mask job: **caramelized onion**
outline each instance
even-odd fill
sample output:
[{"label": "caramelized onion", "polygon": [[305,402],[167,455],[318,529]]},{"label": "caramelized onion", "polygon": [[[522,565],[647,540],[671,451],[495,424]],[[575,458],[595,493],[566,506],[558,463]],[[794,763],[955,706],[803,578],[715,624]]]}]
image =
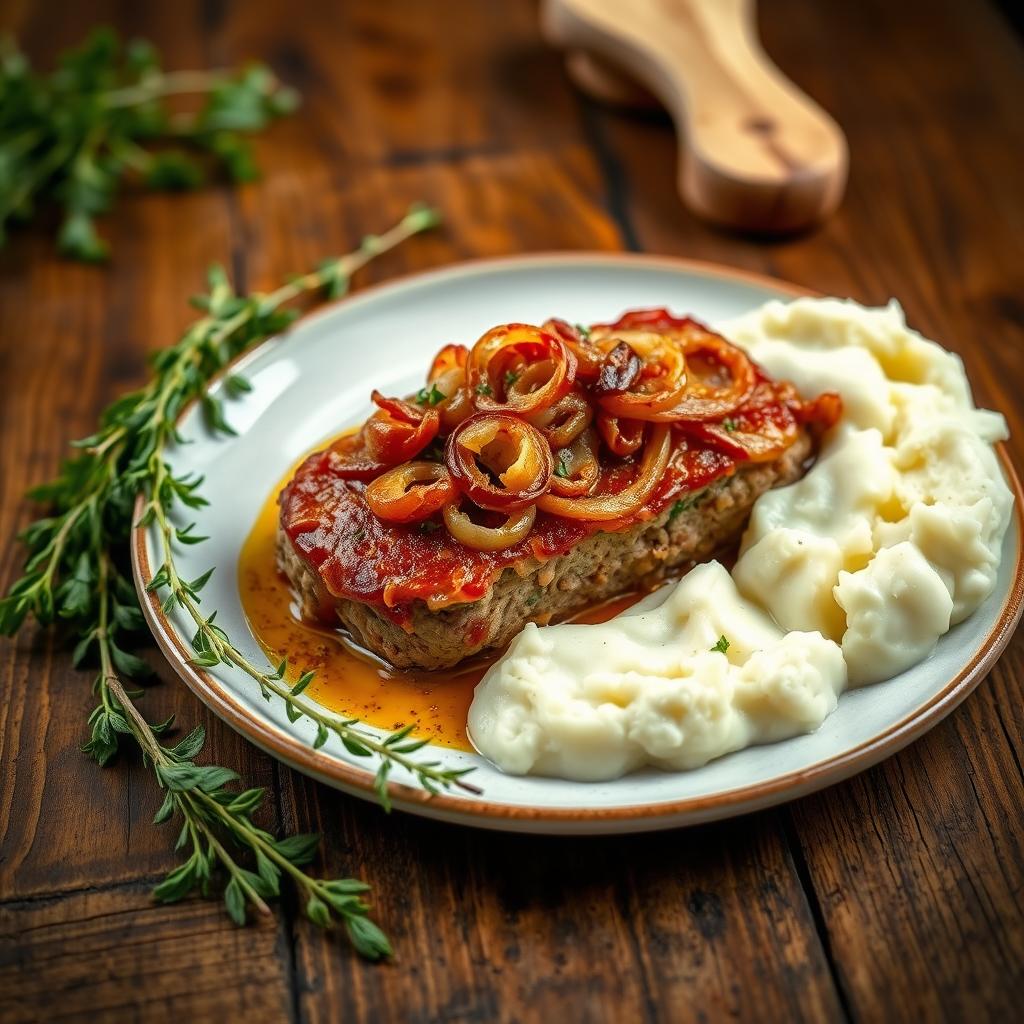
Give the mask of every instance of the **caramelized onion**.
[{"label": "caramelized onion", "polygon": [[590,424],[593,417],[593,409],[585,394],[578,390],[574,390],[566,395],[555,404],[528,418],[529,422],[539,429],[553,449],[565,447],[572,443]]},{"label": "caramelized onion", "polygon": [[762,462],[775,460],[793,444],[797,429],[795,421],[791,419],[788,424],[780,424],[772,420],[765,419],[755,429],[712,423],[692,423],[684,426],[688,435],[720,451],[738,461]]},{"label": "caramelized onion", "polygon": [[605,338],[601,344],[609,349],[607,359],[613,358],[613,353],[622,351],[620,346],[624,344],[633,355],[639,359],[640,364],[628,389],[612,389],[602,392],[595,389],[601,407],[613,416],[650,420],[666,410],[673,409],[683,398],[687,389],[687,371],[684,353],[675,337],[650,331],[628,331]]},{"label": "caramelized onion", "polygon": [[386,400],[404,416],[406,411],[398,406],[416,411],[420,418],[414,423],[396,416],[388,409],[382,408],[367,420],[361,432],[367,454],[374,460],[390,466],[407,461],[421,452],[439,434],[440,418],[437,408],[421,409],[396,399]]},{"label": "caramelized onion", "polygon": [[644,421],[632,419],[621,419],[602,410],[597,413],[596,423],[597,429],[605,444],[612,453],[620,457],[626,457],[638,451],[643,443],[646,426]]},{"label": "caramelized onion", "polygon": [[[639,411],[634,414],[639,418],[665,422],[717,420],[739,409],[750,395],[758,381],[754,365],[744,351],[693,320],[690,325],[678,335],[678,342],[685,355],[688,369],[685,393],[675,406],[646,415]],[[712,372],[700,372],[708,369]]]},{"label": "caramelized onion", "polygon": [[466,346],[459,344],[447,344],[436,354],[427,378],[428,383],[434,382],[441,376],[454,370],[465,370],[468,360],[469,350]]},{"label": "caramelized onion", "polygon": [[463,384],[454,391],[449,398],[438,406],[441,422],[442,431],[448,433],[475,412],[475,405],[472,393],[467,385]]},{"label": "caramelized onion", "polygon": [[441,430],[446,433],[452,430],[475,411],[473,396],[467,381],[467,364],[469,351],[465,346],[450,344],[443,347],[435,358],[427,378],[427,383],[438,390],[444,397],[436,406],[440,416]]},{"label": "caramelized onion", "polygon": [[508,412],[477,413],[459,425],[448,438],[445,450],[445,460],[456,486],[468,497],[482,508],[508,512],[531,504],[546,491],[553,472],[553,459],[548,442],[536,428]]},{"label": "caramelized onion", "polygon": [[534,326],[523,324],[508,324],[494,328],[482,336],[471,351],[468,366],[468,383],[479,409],[489,411],[507,411],[525,415],[537,412],[554,404],[568,392],[575,380],[577,360],[560,339]]},{"label": "caramelized onion", "polygon": [[465,546],[476,550],[491,551],[500,550],[513,546],[526,538],[533,526],[537,510],[535,505],[530,505],[509,515],[504,524],[497,527],[488,527],[477,524],[454,502],[444,507],[442,514],[447,528],[454,538]]},{"label": "caramelized onion", "polygon": [[372,401],[381,410],[386,413],[392,418],[404,423],[415,426],[419,424],[423,418],[425,413],[424,408],[407,401],[393,397],[384,396],[381,392],[375,389],[371,394]]},{"label": "caramelized onion", "polygon": [[597,455],[598,438],[592,429],[588,429],[572,441],[571,445],[560,450],[555,454],[559,471],[552,476],[549,487],[550,493],[566,497],[574,497],[587,495],[593,492],[600,478],[601,470]]},{"label": "caramelized onion", "polygon": [[552,317],[542,325],[542,329],[558,338],[575,357],[577,361],[577,378],[585,380],[591,380],[597,378],[605,354],[593,345],[578,329],[564,320]]},{"label": "caramelized onion", "polygon": [[541,511],[567,518],[594,521],[607,521],[625,518],[639,511],[655,489],[667,467],[672,448],[671,430],[667,425],[657,424],[652,429],[641,459],[636,477],[630,485],[618,493],[574,498],[548,494],[542,495],[537,504]]},{"label": "caramelized onion", "polygon": [[380,519],[400,523],[419,521],[440,510],[455,499],[456,491],[446,467],[438,463],[423,461],[414,461],[394,468],[373,480],[366,488],[365,497],[370,510]]}]

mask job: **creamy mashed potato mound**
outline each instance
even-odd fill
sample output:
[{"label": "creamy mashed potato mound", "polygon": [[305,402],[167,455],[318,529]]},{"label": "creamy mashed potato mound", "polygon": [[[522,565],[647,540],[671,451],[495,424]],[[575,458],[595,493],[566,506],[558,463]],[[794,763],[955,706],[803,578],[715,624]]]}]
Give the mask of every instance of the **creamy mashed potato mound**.
[{"label": "creamy mashed potato mound", "polygon": [[[591,781],[610,779],[649,764],[671,770],[692,769],[733,750],[814,730],[833,711],[842,689],[892,677],[924,659],[949,627],[969,616],[993,590],[1012,501],[991,444],[1008,436],[1003,416],[975,408],[960,358],[907,328],[898,305],[873,310],[836,299],[801,299],[790,303],[772,302],[722,328],[772,374],[793,381],[804,399],[835,390],[843,397],[843,417],[823,440],[818,459],[802,481],[764,494],[755,504],[732,577],[717,561],[700,566],[615,619],[600,625],[527,626],[478,685],[469,714],[469,730],[477,748],[504,771]],[[727,652],[714,649],[720,635],[729,639]]]}]

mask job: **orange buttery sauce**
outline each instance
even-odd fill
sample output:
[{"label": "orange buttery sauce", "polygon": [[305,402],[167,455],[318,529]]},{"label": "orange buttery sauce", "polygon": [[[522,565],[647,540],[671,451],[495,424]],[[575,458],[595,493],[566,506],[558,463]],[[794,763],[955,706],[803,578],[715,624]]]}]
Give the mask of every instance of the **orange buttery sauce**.
[{"label": "orange buttery sauce", "polygon": [[[303,620],[289,581],[275,566],[275,539],[279,513],[277,497],[303,460],[299,460],[281,479],[266,500],[242,548],[238,569],[238,581],[243,609],[253,635],[274,665],[287,656],[291,682],[304,670],[315,670],[316,675],[305,694],[335,713],[358,718],[371,725],[389,730],[413,723],[417,735],[441,745],[467,750],[472,749],[466,733],[468,711],[476,684],[502,652],[491,652],[452,669],[433,672],[394,669],[352,643],[342,629],[331,629]],[[633,592],[574,616],[576,622],[603,622],[634,604],[642,595]]]}]

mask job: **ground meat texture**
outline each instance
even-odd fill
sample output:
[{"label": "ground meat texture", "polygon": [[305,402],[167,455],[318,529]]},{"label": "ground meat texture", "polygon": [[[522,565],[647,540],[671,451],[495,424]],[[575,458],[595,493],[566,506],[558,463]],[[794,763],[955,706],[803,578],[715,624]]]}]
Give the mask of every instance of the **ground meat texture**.
[{"label": "ground meat texture", "polygon": [[766,490],[798,480],[810,450],[810,440],[804,435],[775,462],[741,465],[735,473],[685,497],[684,508],[675,503],[653,519],[618,532],[597,532],[582,540],[571,551],[542,563],[505,569],[482,598],[433,611],[422,601],[412,601],[406,629],[369,604],[328,595],[319,576],[306,565],[281,529],[278,533],[278,564],[297,590],[304,615],[314,620],[333,613],[358,644],[399,668],[445,669],[481,651],[506,645],[529,621],[545,624],[631,590],[648,587],[692,562],[704,560],[739,540],[754,502]]}]

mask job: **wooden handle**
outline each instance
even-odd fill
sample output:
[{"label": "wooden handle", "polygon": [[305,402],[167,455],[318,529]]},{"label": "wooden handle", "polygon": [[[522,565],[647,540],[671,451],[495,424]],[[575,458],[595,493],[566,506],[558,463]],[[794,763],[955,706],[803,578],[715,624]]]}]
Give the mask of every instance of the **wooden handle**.
[{"label": "wooden handle", "polygon": [[685,203],[698,215],[725,226],[766,233],[792,232],[812,226],[833,211],[842,197],[847,173],[847,145],[839,125],[780,72],[763,51],[756,36],[754,0],[545,0],[542,12],[544,32],[554,45],[595,56],[597,61],[570,57],[574,77],[581,86],[604,100],[629,103],[642,102],[641,94],[629,92],[610,70],[621,71],[639,82],[665,105],[675,123],[679,140],[678,188]]}]

